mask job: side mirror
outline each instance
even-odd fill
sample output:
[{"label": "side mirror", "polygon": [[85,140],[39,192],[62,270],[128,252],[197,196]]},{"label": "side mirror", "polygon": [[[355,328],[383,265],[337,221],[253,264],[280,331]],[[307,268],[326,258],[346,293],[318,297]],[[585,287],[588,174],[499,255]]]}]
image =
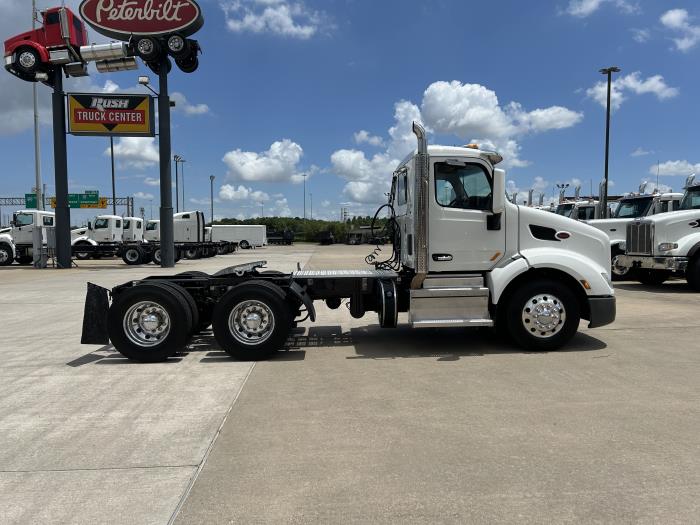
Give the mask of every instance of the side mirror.
[{"label": "side mirror", "polygon": [[501,169],[494,169],[493,178],[492,205],[492,212],[495,214],[499,214],[503,212],[505,208],[506,191],[505,186],[505,171]]}]

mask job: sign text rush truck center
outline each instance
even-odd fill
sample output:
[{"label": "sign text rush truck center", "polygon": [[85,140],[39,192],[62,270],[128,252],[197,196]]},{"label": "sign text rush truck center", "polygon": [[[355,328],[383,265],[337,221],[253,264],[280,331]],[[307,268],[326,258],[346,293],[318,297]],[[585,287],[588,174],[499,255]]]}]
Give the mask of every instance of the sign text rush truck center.
[{"label": "sign text rush truck center", "polygon": [[69,133],[76,135],[97,135],[154,136],[154,122],[153,99],[147,95],[107,95],[85,94],[68,94],[68,100],[69,112],[68,117]]}]

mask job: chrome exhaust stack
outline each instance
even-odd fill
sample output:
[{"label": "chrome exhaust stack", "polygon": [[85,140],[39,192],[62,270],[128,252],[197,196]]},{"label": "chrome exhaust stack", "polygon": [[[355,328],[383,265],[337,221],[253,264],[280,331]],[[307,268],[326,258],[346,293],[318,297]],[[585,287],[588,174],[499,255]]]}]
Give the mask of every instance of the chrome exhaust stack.
[{"label": "chrome exhaust stack", "polygon": [[429,161],[427,141],[425,130],[422,125],[414,121],[412,129],[417,138],[418,145],[415,160],[415,182],[414,203],[414,218],[415,230],[414,242],[415,264],[415,275],[411,283],[411,289],[420,289],[427,275],[428,269],[428,212],[429,172]]}]

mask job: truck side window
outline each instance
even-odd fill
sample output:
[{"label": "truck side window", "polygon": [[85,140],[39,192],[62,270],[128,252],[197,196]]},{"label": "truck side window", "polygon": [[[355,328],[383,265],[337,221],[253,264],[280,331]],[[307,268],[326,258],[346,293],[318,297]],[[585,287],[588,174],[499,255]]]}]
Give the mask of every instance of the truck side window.
[{"label": "truck side window", "polygon": [[102,218],[98,218],[100,219],[96,219],[94,225],[94,229],[106,229],[108,226],[108,219]]},{"label": "truck side window", "polygon": [[492,191],[490,179],[482,166],[475,164],[461,165],[457,166],[445,163],[435,163],[435,192],[437,203],[444,207],[481,210],[491,210]]},{"label": "truck side window", "polygon": [[50,24],[55,24],[59,22],[59,15],[57,11],[53,11],[55,12],[48,13],[46,16],[45,20],[45,24],[49,25]]},{"label": "truck side window", "polygon": [[398,175],[397,201],[398,205],[405,205],[407,202],[407,173],[403,173]]},{"label": "truck side window", "polygon": [[181,217],[183,219],[188,219],[190,218],[190,214],[186,214]]},{"label": "truck side window", "polygon": [[43,225],[46,226],[53,226],[54,222],[54,221],[53,217],[49,216],[44,216],[43,219]]},{"label": "truck side window", "polygon": [[125,220],[124,223],[123,229],[126,230],[130,228],[130,220]]},{"label": "truck side window", "polygon": [[136,229],[141,230],[142,228],[142,221],[136,221]]},{"label": "truck side window", "polygon": [[673,201],[672,202],[672,211],[676,211],[680,209],[680,201],[675,200]]},{"label": "truck side window", "polygon": [[116,228],[121,228],[122,224],[121,225],[122,221],[120,220],[116,220]]}]

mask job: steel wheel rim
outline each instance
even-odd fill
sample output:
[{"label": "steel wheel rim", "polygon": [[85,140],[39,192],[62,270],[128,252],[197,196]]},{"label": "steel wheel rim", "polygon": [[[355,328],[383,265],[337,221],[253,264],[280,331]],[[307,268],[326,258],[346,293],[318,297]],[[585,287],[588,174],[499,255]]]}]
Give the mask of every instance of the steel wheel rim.
[{"label": "steel wheel rim", "polygon": [[268,340],[272,335],[275,325],[275,320],[274,315],[270,307],[266,304],[257,300],[246,300],[237,304],[232,310],[229,316],[228,325],[230,331],[236,341],[244,345],[258,345]]},{"label": "steel wheel rim", "polygon": [[153,53],[154,49],[154,45],[152,41],[148,39],[143,39],[138,42],[137,47],[140,53],[147,55]]},{"label": "steel wheel rim", "polygon": [[5,248],[0,248],[0,263],[4,263],[8,261],[10,259],[10,255],[9,251]]},{"label": "steel wheel rim", "polygon": [[560,299],[553,295],[544,293],[546,294],[539,294],[530,298],[523,307],[521,319],[525,330],[533,336],[542,339],[549,338],[560,332],[564,325],[566,320],[566,312],[563,304]]},{"label": "steel wheel rim", "polygon": [[131,249],[127,251],[125,255],[128,261],[130,262],[134,262],[138,260],[138,253],[135,249]]},{"label": "steel wheel rim", "polygon": [[141,347],[152,347],[158,345],[168,336],[171,326],[170,316],[165,308],[159,304],[151,301],[139,301],[130,307],[124,316],[123,321],[123,326],[124,332],[130,342]]},{"label": "steel wheel rim", "polygon": [[36,58],[34,54],[28,51],[24,51],[18,56],[18,61],[22,67],[26,69],[30,69],[36,65]]},{"label": "steel wheel rim", "polygon": [[622,277],[628,274],[630,268],[623,267],[618,264],[619,259],[620,255],[615,255],[612,259],[611,269],[614,275]]}]

